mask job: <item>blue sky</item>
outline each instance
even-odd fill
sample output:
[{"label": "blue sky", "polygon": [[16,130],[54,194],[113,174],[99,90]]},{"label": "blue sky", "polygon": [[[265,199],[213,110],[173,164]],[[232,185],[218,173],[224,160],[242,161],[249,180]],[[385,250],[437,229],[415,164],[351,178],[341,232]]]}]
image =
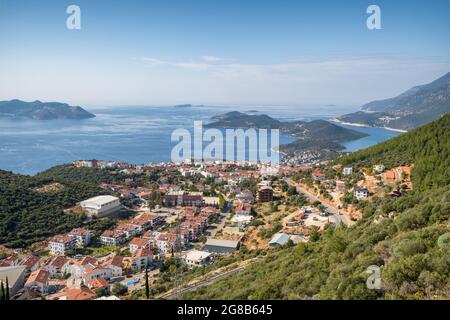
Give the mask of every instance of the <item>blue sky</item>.
[{"label": "blue sky", "polygon": [[[54,100],[89,106],[118,105],[167,105],[181,103],[263,105],[310,105],[333,104],[358,106],[371,100],[385,98],[398,94],[412,86],[429,82],[450,71],[450,1],[350,1],[180,0],[141,1],[73,0],[47,0],[35,1],[0,0],[0,99]],[[381,7],[382,30],[368,30],[366,26],[366,9],[372,3]],[[71,3],[81,7],[81,30],[70,31],[66,27],[66,9]]]}]

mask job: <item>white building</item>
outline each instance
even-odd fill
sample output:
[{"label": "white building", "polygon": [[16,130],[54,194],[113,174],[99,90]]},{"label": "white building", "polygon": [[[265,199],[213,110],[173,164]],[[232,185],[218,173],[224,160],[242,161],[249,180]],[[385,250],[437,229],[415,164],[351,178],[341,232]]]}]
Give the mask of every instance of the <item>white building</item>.
[{"label": "white building", "polygon": [[131,240],[129,244],[129,248],[132,256],[133,255],[136,253],[138,249],[143,248],[148,248],[150,244],[150,243],[149,239],[139,238],[136,237]]},{"label": "white building", "polygon": [[31,273],[25,284],[25,287],[34,291],[38,292],[42,294],[46,294],[48,293],[49,285],[49,280],[50,276],[49,272],[48,272],[43,269],[39,269]]},{"label": "white building", "polygon": [[69,237],[72,237],[76,239],[76,245],[79,247],[83,247],[87,246],[90,242],[93,235],[93,234],[90,230],[83,228],[78,228],[71,230],[68,234]]},{"label": "white building", "polygon": [[65,274],[70,273],[70,266],[69,261],[66,257],[62,256],[57,256],[53,258],[52,258],[50,262],[43,267],[44,270],[48,272],[51,278],[60,277],[64,276]]},{"label": "white building", "polygon": [[116,197],[106,195],[102,196],[98,196],[81,202],[80,205],[88,214],[89,216],[104,217],[115,213],[121,209],[121,205],[120,200]]},{"label": "white building", "polygon": [[113,230],[105,230],[100,237],[100,240],[102,244],[107,246],[112,245],[117,245],[122,243],[125,242],[126,238],[124,233],[122,232],[117,231]]},{"label": "white building", "polygon": [[278,233],[273,236],[274,237],[270,240],[269,245],[272,246],[283,245],[287,244],[290,238],[289,235],[288,235],[284,233]]},{"label": "white building", "polygon": [[234,227],[244,227],[248,225],[251,221],[253,218],[253,216],[249,215],[235,215],[231,220],[231,226]]},{"label": "white building", "polygon": [[343,175],[352,175],[353,171],[353,168],[351,167],[344,167],[343,170]]},{"label": "white building", "polygon": [[378,164],[374,166],[374,170],[378,173],[381,173],[385,171],[385,166],[381,164]]},{"label": "white building", "polygon": [[354,195],[358,200],[367,198],[369,195],[369,191],[365,188],[359,188],[354,191]]},{"label": "white building", "polygon": [[117,277],[122,276],[123,272],[123,257],[119,256],[116,255],[109,260],[104,263],[103,266],[104,267],[111,269],[112,275],[112,277]]},{"label": "white building", "polygon": [[77,240],[73,237],[71,237],[67,235],[58,235],[49,240],[48,248],[49,250],[52,255],[59,255],[63,256],[71,252],[75,249]]},{"label": "white building", "polygon": [[184,257],[185,262],[191,267],[196,266],[200,266],[210,264],[212,261],[212,257],[213,257],[212,253],[204,251],[194,250],[190,250],[192,251],[187,252],[185,256]]},{"label": "white building", "polygon": [[131,260],[132,262],[131,266],[132,270],[137,271],[139,271],[149,267],[153,260],[153,253],[151,249],[149,248],[141,248],[136,251],[136,253],[132,256]]}]

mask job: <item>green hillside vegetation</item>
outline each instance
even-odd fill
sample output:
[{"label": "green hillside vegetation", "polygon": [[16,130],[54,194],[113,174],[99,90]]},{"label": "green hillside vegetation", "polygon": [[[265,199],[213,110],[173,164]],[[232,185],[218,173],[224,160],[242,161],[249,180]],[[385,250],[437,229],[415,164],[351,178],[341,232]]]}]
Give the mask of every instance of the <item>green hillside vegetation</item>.
[{"label": "green hillside vegetation", "polygon": [[[338,162],[359,168],[381,162],[388,166],[415,163],[413,178],[415,190],[399,198],[376,198],[366,205],[363,219],[350,228],[343,226],[326,228],[315,241],[273,250],[262,261],[212,285],[184,294],[184,299],[450,299],[450,229],[448,224],[450,217],[449,158],[449,115],[437,121],[384,143],[339,159]],[[369,275],[365,270],[372,265],[381,267],[382,289],[367,289],[366,283]]]},{"label": "green hillside vegetation", "polygon": [[[98,188],[96,184],[77,180],[54,179],[52,178],[23,176],[0,170],[0,244],[10,247],[25,247],[35,242],[43,240],[52,235],[68,231],[73,228],[84,225],[96,230],[106,228],[109,222],[101,220],[91,222],[85,225],[82,216],[65,214],[62,210],[74,206],[77,202],[106,192]],[[65,187],[55,192],[36,192],[35,189],[56,182]]]},{"label": "green hillside vegetation", "polygon": [[71,165],[60,165],[51,168],[48,170],[43,172],[38,175],[39,178],[52,179],[58,180],[59,179],[74,181],[96,185],[104,183],[123,185],[125,180],[129,179],[133,181],[127,185],[130,187],[143,186],[150,186],[151,183],[157,181],[159,177],[157,171],[152,174],[146,174],[142,173],[130,174],[121,173],[114,170],[105,169],[83,168],[77,168]]},{"label": "green hillside vegetation", "polygon": [[420,190],[427,190],[431,188],[447,186],[450,184],[450,115],[445,115],[439,120],[390,140],[352,154],[339,158],[336,162],[346,165],[351,165],[357,168],[368,167],[381,163],[390,168],[402,165],[413,164],[412,179],[415,189]]}]

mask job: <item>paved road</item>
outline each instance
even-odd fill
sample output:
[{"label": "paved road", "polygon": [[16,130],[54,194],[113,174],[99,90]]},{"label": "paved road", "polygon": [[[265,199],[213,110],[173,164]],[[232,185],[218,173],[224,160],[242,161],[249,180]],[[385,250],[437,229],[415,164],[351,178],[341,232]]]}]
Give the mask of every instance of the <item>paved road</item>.
[{"label": "paved road", "polygon": [[310,201],[320,201],[327,211],[333,215],[336,221],[337,226],[341,223],[343,223],[348,226],[350,224],[347,218],[343,215],[339,214],[339,210],[336,208],[329,205],[318,198],[314,195],[307,191],[301,188],[292,181],[291,178],[284,178],[284,179],[288,185],[296,187],[297,192],[304,194]]}]

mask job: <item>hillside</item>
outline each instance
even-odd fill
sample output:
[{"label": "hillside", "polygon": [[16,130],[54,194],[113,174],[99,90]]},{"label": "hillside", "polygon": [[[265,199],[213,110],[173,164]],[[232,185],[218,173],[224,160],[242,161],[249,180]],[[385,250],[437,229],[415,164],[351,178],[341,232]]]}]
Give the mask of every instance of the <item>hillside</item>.
[{"label": "hillside", "polygon": [[350,154],[336,160],[339,163],[360,167],[364,166],[369,167],[382,162],[386,167],[393,167],[413,163],[415,164],[412,174],[412,180],[416,189],[421,190],[426,190],[433,188],[448,186],[450,182],[450,115],[447,115],[436,121],[390,140],[384,142],[366,149]]},{"label": "hillside", "polygon": [[[411,132],[375,146],[338,159],[338,162],[357,167],[361,167],[375,163],[384,163],[389,166],[414,162],[413,177],[416,189],[399,198],[378,198],[366,204],[363,218],[352,227],[328,227],[317,240],[272,251],[264,260],[253,265],[240,272],[214,284],[183,295],[185,299],[405,299],[450,299],[450,230],[448,222],[450,218],[450,194],[449,163],[450,141],[449,137],[450,119],[448,115],[437,121]],[[367,268],[371,265],[381,266],[382,290],[373,290],[366,288]]]},{"label": "hillside", "polygon": [[[35,242],[43,240],[52,235],[68,231],[73,228],[83,225],[83,217],[65,214],[63,210],[74,205],[80,201],[104,192],[94,184],[77,180],[71,181],[58,178],[32,177],[15,174],[0,170],[0,244],[10,247],[25,247]],[[39,192],[40,188],[45,190],[45,186],[56,184],[60,187],[51,192]],[[106,221],[100,221],[89,224],[93,229],[102,228],[102,223],[109,223]]]},{"label": "hillside", "polygon": [[445,114],[450,112],[450,73],[447,74],[436,80],[428,84],[412,88],[396,97],[388,99],[373,101],[361,107],[361,111],[341,116],[338,120],[344,122],[365,124],[371,126],[388,127],[406,130],[410,130],[435,120]]},{"label": "hillside", "polygon": [[9,101],[0,101],[0,116],[4,116],[16,118],[28,118],[36,120],[70,119],[86,119],[96,117],[79,106],[69,106],[68,104],[56,102],[40,102],[42,101],[27,102],[19,100],[13,100]]},{"label": "hillside", "polygon": [[253,128],[276,129],[282,129],[282,122],[271,117],[266,115],[251,115],[236,111],[232,111],[224,114],[212,117],[215,121],[211,123],[206,125],[207,127],[220,128]]}]

